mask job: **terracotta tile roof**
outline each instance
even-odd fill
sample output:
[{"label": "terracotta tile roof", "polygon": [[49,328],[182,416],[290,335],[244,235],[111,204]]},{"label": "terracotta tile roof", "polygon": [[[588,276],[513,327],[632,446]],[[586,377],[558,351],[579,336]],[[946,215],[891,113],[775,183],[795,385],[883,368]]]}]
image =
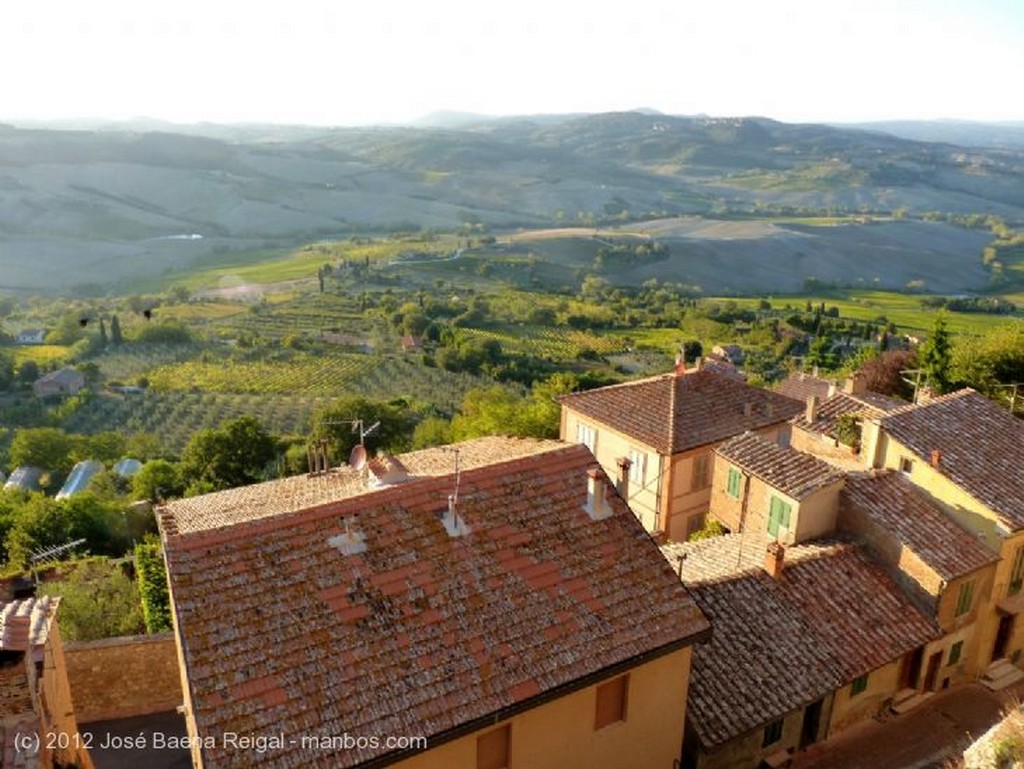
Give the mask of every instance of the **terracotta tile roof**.
[{"label": "terracotta tile roof", "polygon": [[911,405],[906,402],[876,393],[862,393],[855,396],[841,391],[820,402],[814,422],[807,422],[805,411],[792,420],[794,425],[805,430],[835,437],[836,426],[840,416],[853,415],[863,418],[876,418]]},{"label": "terracotta tile roof", "polygon": [[703,744],[709,748],[761,727],[815,700],[938,636],[941,631],[907,599],[896,584],[853,543],[833,539],[786,548],[784,573],[777,581],[762,569],[766,541],[760,533],[732,535],[662,548],[672,567],[678,568],[677,555],[686,552],[681,579],[715,628],[710,642],[694,648],[687,713]]},{"label": "terracotta tile roof", "polygon": [[819,490],[842,480],[844,474],[829,463],[810,455],[787,447],[783,447],[756,434],[747,432],[730,440],[716,448],[717,454],[798,501]]},{"label": "terracotta tile roof", "polygon": [[948,581],[973,572],[999,560],[977,537],[961,527],[939,507],[928,500],[920,490],[900,473],[891,471],[849,474],[841,495],[840,526],[858,531],[870,525],[874,539],[881,537],[891,546],[897,560],[903,548],[913,552],[943,579]]},{"label": "terracotta tile roof", "polygon": [[0,650],[28,652],[43,646],[47,641],[50,625],[54,618],[59,604],[59,598],[48,596],[18,600],[3,604],[0,608]]},{"label": "terracotta tile roof", "polygon": [[934,451],[940,452],[938,471],[996,513],[1014,530],[1024,528],[1024,471],[1020,462],[1024,454],[1024,422],[1012,415],[1004,408],[971,389],[967,389],[886,415],[879,420],[885,432],[913,452],[923,461],[930,462]]},{"label": "terracotta tile roof", "polygon": [[[368,487],[366,478],[346,464],[319,475],[300,475],[171,502],[159,510],[164,527],[182,534],[280,515],[365,493]],[[448,475],[454,471],[455,454],[450,449],[459,449],[460,468],[467,470],[494,462],[558,450],[566,445],[557,441],[496,437],[488,437],[455,444],[445,449],[433,448],[403,454],[397,459],[410,476]]]},{"label": "terracotta tile roof", "polygon": [[827,399],[830,389],[837,386],[835,382],[801,372],[794,372],[779,384],[778,393],[805,403],[810,396],[817,396],[821,402]]},{"label": "terracotta tile roof", "polygon": [[[451,537],[440,519],[454,484],[450,455],[443,463],[448,475],[425,474],[404,483],[270,517],[262,515],[234,526],[183,533],[163,529],[170,579],[199,733],[426,735],[434,746],[451,730],[483,722],[507,708],[529,707],[535,697],[566,690],[634,663],[639,655],[670,651],[708,634],[708,624],[624,502],[613,490],[607,498],[614,514],[596,522],[582,509],[587,500],[586,472],[597,464],[583,445],[547,448],[493,464],[462,465],[458,512],[470,533]],[[245,752],[239,755],[220,745],[204,751],[206,767],[350,767],[381,756],[384,749]],[[334,543],[360,539],[366,550],[345,556]],[[216,495],[191,501],[193,516],[207,503],[219,510],[222,501]],[[409,453],[401,461],[415,473],[417,456]]]},{"label": "terracotta tile roof", "polygon": [[563,396],[559,400],[564,406],[645,444],[664,454],[680,453],[700,446],[719,442],[748,430],[755,430],[787,421],[801,411],[803,404],[774,392],[751,386],[734,378],[705,370],[679,375],[667,374]]}]

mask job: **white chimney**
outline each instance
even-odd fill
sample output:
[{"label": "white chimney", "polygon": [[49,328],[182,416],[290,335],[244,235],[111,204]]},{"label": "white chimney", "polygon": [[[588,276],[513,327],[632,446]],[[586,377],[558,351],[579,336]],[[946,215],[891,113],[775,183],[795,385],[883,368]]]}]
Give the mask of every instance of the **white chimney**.
[{"label": "white chimney", "polygon": [[457,496],[453,494],[448,496],[448,507],[441,517],[442,522],[448,535],[453,538],[468,535],[471,531],[465,520],[459,513]]},{"label": "white chimney", "polygon": [[817,419],[819,404],[819,398],[815,395],[810,395],[807,400],[805,415],[805,421],[809,424],[813,424]]},{"label": "white chimney", "polygon": [[583,508],[590,518],[594,520],[602,520],[611,516],[612,509],[607,500],[607,491],[604,474],[598,467],[587,470],[587,501]]}]

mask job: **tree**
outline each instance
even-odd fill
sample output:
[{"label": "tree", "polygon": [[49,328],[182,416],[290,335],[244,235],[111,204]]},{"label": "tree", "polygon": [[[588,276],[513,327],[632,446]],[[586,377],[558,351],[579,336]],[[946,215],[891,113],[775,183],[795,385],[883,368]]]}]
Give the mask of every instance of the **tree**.
[{"label": "tree", "polygon": [[950,334],[947,328],[945,313],[940,312],[936,317],[933,327],[931,336],[922,344],[918,353],[919,364],[925,375],[929,384],[941,394],[951,391],[951,378],[952,348]]},{"label": "tree", "polygon": [[144,464],[132,479],[132,491],[135,498],[157,502],[173,497],[180,496],[184,491],[184,484],[177,465],[165,459],[152,459]]},{"label": "tree", "polygon": [[137,544],[134,551],[137,577],[143,617],[147,633],[157,633],[171,630],[170,606],[165,566],[160,546],[156,541]]},{"label": "tree", "polygon": [[254,417],[247,416],[226,422],[218,429],[200,431],[194,434],[183,451],[180,466],[181,477],[190,492],[217,490],[247,485],[265,479],[268,465],[276,458],[276,441]]},{"label": "tree", "polygon": [[64,579],[45,582],[39,588],[43,595],[61,596],[61,604],[58,620],[62,636],[67,640],[85,641],[136,634],[145,630],[138,589],[119,567],[113,566],[104,559],[77,562]]},{"label": "tree", "polygon": [[38,365],[34,360],[26,359],[18,367],[17,374],[18,380],[23,383],[30,384],[39,378],[40,374]]},{"label": "tree", "polygon": [[359,442],[358,427],[353,425],[356,420],[361,420],[364,431],[379,422],[378,426],[366,437],[366,446],[373,449],[380,448],[393,452],[405,450],[410,446],[416,415],[403,403],[382,401],[356,396],[349,396],[335,400],[328,406],[315,411],[311,420],[313,427],[311,439],[327,438],[333,463],[346,462],[351,451]]},{"label": "tree", "polygon": [[857,369],[864,377],[865,386],[869,391],[909,399],[913,396],[911,387],[903,379],[902,371],[915,368],[917,364],[916,353],[911,350],[895,349],[878,353],[872,350],[873,354],[864,358]]},{"label": "tree", "polygon": [[38,428],[21,428],[16,431],[9,450],[9,459],[12,467],[25,465],[38,467],[63,474],[70,471],[74,463],[72,452],[75,448],[75,439],[56,428],[40,427]]}]

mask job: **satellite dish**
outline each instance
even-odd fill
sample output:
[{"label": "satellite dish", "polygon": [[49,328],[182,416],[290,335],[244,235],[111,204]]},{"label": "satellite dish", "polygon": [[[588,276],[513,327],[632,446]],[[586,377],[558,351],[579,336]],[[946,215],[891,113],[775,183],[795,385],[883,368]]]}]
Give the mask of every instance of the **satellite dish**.
[{"label": "satellite dish", "polygon": [[360,470],[365,466],[367,459],[367,451],[363,445],[356,445],[352,450],[350,454],[349,463],[355,470]]}]

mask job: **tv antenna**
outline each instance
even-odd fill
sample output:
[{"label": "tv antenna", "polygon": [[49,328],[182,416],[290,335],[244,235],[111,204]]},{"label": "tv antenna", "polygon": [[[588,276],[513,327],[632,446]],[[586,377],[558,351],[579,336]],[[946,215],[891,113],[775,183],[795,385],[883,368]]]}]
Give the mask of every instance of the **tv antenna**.
[{"label": "tv antenna", "polygon": [[364,420],[360,419],[350,420],[351,424],[351,432],[354,433],[358,432],[359,436],[359,445],[363,447],[366,437],[374,433],[380,426],[380,421],[378,420],[368,427],[364,428]]},{"label": "tv antenna", "polygon": [[1015,414],[1017,401],[1020,388],[1024,387],[1024,383],[1012,383],[1008,384],[1003,384],[995,385],[995,387],[1002,388],[1010,388],[1010,393],[1006,396],[1009,403],[1009,409],[1011,414]]},{"label": "tv antenna", "polygon": [[[918,399],[921,386],[921,380],[924,373],[924,369],[920,368],[916,369],[900,370],[901,380],[910,385],[914,388],[913,393],[912,403],[916,405],[918,403]],[[914,379],[910,379],[903,375],[915,375]]]},{"label": "tv antenna", "polygon": [[448,500],[449,513],[451,517],[451,523],[454,531],[460,531],[460,520],[458,514],[458,498],[461,478],[460,461],[460,449],[451,447],[441,447],[443,451],[454,454],[455,466],[455,476],[453,493],[449,495]]},{"label": "tv antenna", "polygon": [[34,565],[64,554],[72,550],[76,547],[86,542],[86,539],[82,538],[59,545],[33,551],[30,562]]}]

